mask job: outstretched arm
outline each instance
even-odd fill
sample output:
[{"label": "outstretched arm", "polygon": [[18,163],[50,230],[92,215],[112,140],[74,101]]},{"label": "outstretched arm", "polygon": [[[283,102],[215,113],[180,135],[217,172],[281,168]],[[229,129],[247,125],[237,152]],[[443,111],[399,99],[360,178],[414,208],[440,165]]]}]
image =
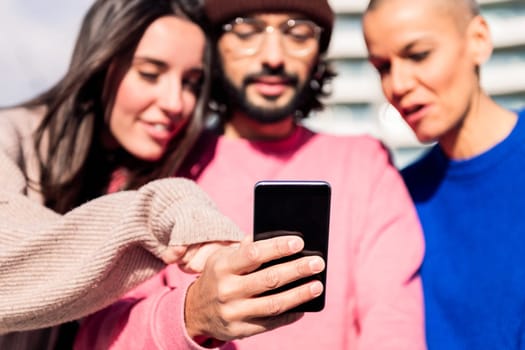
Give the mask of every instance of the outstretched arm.
[{"label": "outstretched arm", "polygon": [[[174,178],[155,181],[136,191],[128,191],[100,197],[64,215],[59,215],[28,199],[15,191],[0,191],[0,281],[0,333],[45,327],[80,318],[111,304],[127,291],[160,270],[164,265],[160,257],[174,258],[169,246],[221,240],[239,240],[243,235],[237,226],[218,212],[207,196],[192,181]],[[12,190],[17,186],[14,178],[14,187],[7,185],[3,187]]]}]

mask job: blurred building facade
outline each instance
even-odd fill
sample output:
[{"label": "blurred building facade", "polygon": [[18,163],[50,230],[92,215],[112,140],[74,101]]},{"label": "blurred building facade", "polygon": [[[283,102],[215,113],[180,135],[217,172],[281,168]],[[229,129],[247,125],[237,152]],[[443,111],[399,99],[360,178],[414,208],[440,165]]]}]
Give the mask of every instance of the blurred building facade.
[{"label": "blurred building facade", "polygon": [[[393,109],[385,102],[380,88],[379,77],[366,59],[366,49],[361,30],[361,16],[368,0],[329,0],[336,11],[337,17],[332,41],[329,51],[329,56],[339,74],[332,84],[332,95],[327,101],[328,108],[308,119],[307,125],[315,129],[340,134],[357,134],[368,133],[380,138],[392,151],[394,161],[398,167],[402,167],[414,159],[424,150],[424,146],[418,143],[412,133]],[[481,72],[483,88],[503,105],[509,108],[525,107],[525,0],[478,0],[482,13],[489,23],[495,47],[492,58],[482,68]]]}]

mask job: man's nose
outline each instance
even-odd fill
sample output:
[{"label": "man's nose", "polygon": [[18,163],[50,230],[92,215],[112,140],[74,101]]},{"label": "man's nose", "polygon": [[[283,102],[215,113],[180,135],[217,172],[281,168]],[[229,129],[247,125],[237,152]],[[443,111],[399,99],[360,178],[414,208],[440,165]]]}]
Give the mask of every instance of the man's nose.
[{"label": "man's nose", "polygon": [[263,62],[266,65],[273,68],[278,67],[283,65],[286,53],[283,46],[282,33],[272,28],[265,31],[263,40],[261,44],[260,55]]}]

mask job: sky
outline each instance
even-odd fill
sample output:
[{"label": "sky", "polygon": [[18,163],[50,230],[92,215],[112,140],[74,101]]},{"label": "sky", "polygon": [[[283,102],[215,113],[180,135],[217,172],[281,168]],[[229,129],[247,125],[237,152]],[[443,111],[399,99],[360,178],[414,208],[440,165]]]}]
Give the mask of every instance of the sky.
[{"label": "sky", "polygon": [[82,18],[93,0],[0,0],[0,45],[2,54],[0,56],[0,106],[14,104],[31,97],[48,88],[62,76],[69,62],[70,56]]}]

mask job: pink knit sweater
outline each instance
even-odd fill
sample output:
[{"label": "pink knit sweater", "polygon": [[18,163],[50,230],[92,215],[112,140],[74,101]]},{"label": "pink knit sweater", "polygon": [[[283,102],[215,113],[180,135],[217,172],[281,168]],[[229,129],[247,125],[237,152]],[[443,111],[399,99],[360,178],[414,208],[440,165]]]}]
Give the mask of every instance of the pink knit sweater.
[{"label": "pink knit sweater", "polygon": [[[299,127],[292,136],[279,142],[251,142],[240,139],[219,138],[215,146],[208,148],[200,162],[190,170],[195,175],[199,174],[198,182],[218,204],[220,209],[235,220],[245,232],[252,232],[253,188],[256,181],[266,179],[325,179],[332,185],[332,212],[331,216],[326,308],[321,312],[308,314],[296,323],[279,329],[224,345],[223,349],[360,349],[376,350],[381,349],[417,350],[425,348],[422,291],[417,272],[422,260],[424,248],[422,235],[415,211],[396,169],[390,164],[388,153],[380,143],[368,137],[340,137],[315,134]],[[153,279],[136,289],[120,302],[88,319],[84,324],[77,342],[77,349],[200,349],[185,333],[183,310],[185,289],[193,277],[182,274],[174,267],[169,267]]]}]

